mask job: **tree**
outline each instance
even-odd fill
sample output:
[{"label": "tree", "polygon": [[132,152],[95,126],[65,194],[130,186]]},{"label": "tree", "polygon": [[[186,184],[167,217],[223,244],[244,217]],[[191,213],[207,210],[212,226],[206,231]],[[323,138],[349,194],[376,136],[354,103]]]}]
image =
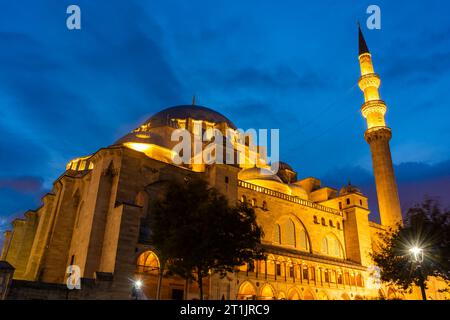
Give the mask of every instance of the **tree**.
[{"label": "tree", "polygon": [[[418,205],[408,210],[404,225],[397,228],[383,235],[380,249],[375,251],[372,255],[373,261],[381,268],[381,281],[390,282],[401,287],[406,290],[413,285],[417,285],[421,288],[423,299],[426,300],[426,283],[428,277],[440,277],[445,281],[449,281],[450,275],[450,211],[441,209],[440,204],[431,199],[425,199],[422,204]],[[412,257],[411,248],[419,248],[423,254],[423,261],[417,261]]]},{"label": "tree", "polygon": [[187,280],[195,280],[198,284],[201,299],[203,299],[203,279],[213,272],[219,273],[222,277],[245,263],[251,263],[256,259],[264,259],[264,254],[261,245],[262,229],[256,224],[256,215],[253,209],[246,204],[239,204],[231,207],[226,197],[213,188],[209,187],[206,181],[196,178],[191,178],[181,182],[170,182],[165,195],[152,203],[149,218],[149,223],[152,234],[149,239],[161,255],[168,261],[167,267],[170,272],[181,276]]}]

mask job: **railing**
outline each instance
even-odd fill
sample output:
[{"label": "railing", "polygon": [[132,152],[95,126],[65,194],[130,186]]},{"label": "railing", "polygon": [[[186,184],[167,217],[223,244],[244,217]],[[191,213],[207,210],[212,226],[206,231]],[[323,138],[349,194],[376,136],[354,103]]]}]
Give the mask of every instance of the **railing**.
[{"label": "railing", "polygon": [[259,186],[240,180],[238,182],[238,186],[244,188],[269,195],[275,197],[291,202],[304,206],[312,208],[333,214],[341,216],[343,215],[341,211],[328,207],[324,206],[308,200],[303,199],[293,196],[269,189],[264,187]]}]

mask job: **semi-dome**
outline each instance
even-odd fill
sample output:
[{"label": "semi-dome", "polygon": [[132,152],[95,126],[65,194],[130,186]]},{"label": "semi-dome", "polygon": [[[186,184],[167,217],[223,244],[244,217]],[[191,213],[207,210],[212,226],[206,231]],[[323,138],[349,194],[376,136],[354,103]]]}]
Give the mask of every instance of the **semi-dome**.
[{"label": "semi-dome", "polygon": [[351,194],[362,194],[361,190],[355,186],[350,183],[349,184],[340,189],[339,195],[341,196]]},{"label": "semi-dome", "polygon": [[287,184],[283,183],[281,179],[269,169],[253,167],[253,168],[244,169],[240,171],[238,175],[238,179],[259,186],[272,190],[286,194],[291,195],[291,190]]},{"label": "semi-dome", "polygon": [[267,169],[255,167],[252,168],[244,169],[239,172],[238,175],[238,179],[245,181],[256,180],[269,180],[277,182],[282,183],[282,180],[276,175],[271,171],[268,169]]},{"label": "semi-dome", "polygon": [[299,198],[307,200],[308,199],[308,195],[305,189],[299,185],[297,184],[289,184],[289,186],[291,190],[291,195]]},{"label": "semi-dome", "polygon": [[154,115],[147,120],[144,124],[149,124],[151,128],[168,125],[171,119],[185,119],[190,118],[196,120],[200,120],[207,121],[215,123],[226,123],[231,129],[236,129],[235,125],[227,118],[218,112],[206,107],[195,105],[182,105],[178,106],[170,107],[159,112]]}]

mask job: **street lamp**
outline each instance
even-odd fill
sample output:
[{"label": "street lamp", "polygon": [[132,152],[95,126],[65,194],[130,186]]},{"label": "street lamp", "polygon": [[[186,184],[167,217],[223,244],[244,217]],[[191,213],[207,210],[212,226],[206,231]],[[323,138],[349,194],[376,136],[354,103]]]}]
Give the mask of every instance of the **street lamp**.
[{"label": "street lamp", "polygon": [[416,246],[413,247],[409,249],[410,252],[413,257],[413,261],[417,263],[422,263],[423,261],[423,249]]},{"label": "street lamp", "polygon": [[420,286],[423,300],[427,300],[426,295],[425,285],[425,281],[422,270],[421,265],[424,259],[423,249],[416,246],[414,246],[409,249],[409,251],[412,257],[412,261],[416,264],[416,270],[419,269],[420,282]]},{"label": "street lamp", "polygon": [[136,280],[138,281],[135,281],[134,285],[137,290],[140,290],[142,286],[142,281],[140,280]]},{"label": "street lamp", "polygon": [[139,299],[141,295],[141,291],[140,291],[143,285],[142,281],[140,280],[136,280],[132,282],[134,283],[133,284],[132,291],[131,295],[134,300],[139,300]]}]

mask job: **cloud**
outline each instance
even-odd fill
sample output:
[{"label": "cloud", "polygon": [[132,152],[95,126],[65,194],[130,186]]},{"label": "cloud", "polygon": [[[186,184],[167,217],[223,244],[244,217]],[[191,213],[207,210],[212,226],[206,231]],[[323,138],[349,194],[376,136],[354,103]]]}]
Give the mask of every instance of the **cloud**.
[{"label": "cloud", "polygon": [[[438,199],[444,207],[450,207],[450,160],[446,160],[435,164],[419,163],[403,163],[394,166],[402,209],[404,211],[422,201],[426,197],[430,197]],[[329,171],[320,177],[322,181],[323,185],[328,185],[338,189],[346,184],[350,181],[354,185],[358,186],[369,199],[369,206],[372,212],[371,219],[379,221],[375,182],[372,172],[359,166],[347,166]]]},{"label": "cloud", "polygon": [[225,81],[231,86],[242,87],[251,87],[276,90],[295,90],[297,89],[312,90],[323,88],[327,85],[320,76],[310,71],[306,71],[300,74],[289,66],[279,66],[272,69],[261,69],[253,67],[245,67],[230,75]]},{"label": "cloud", "polygon": [[0,188],[6,188],[22,193],[34,193],[42,191],[43,187],[43,179],[34,177],[21,177],[17,178],[0,178]]},{"label": "cloud", "polygon": [[441,51],[425,55],[400,55],[389,59],[389,62],[386,61],[385,68],[386,71],[383,73],[383,77],[393,80],[401,80],[402,82],[407,81],[413,84],[427,84],[435,81],[450,71],[450,51]]}]

